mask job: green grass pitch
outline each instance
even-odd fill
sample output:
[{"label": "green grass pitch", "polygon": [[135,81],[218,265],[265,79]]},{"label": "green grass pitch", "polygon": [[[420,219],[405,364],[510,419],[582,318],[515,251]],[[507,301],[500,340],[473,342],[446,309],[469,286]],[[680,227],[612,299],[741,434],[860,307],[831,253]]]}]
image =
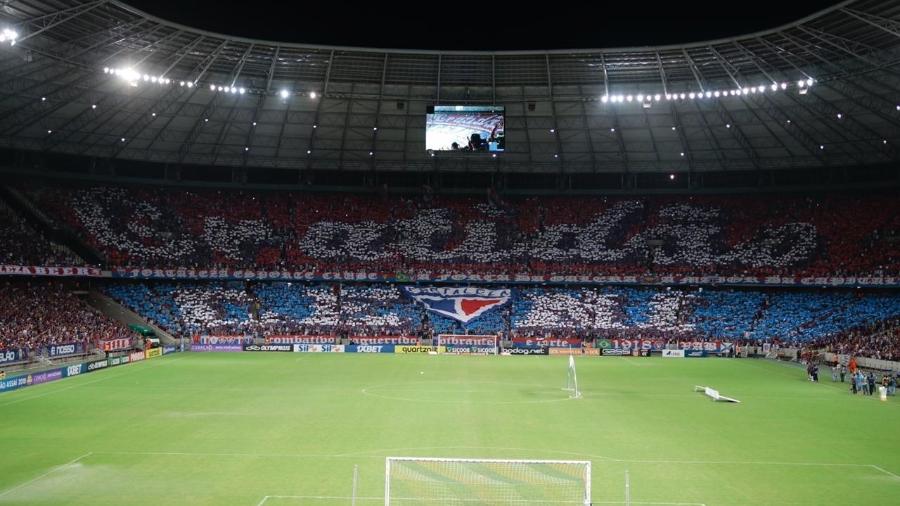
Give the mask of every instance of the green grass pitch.
[{"label": "green grass pitch", "polygon": [[[568,357],[502,357],[352,354],[211,353],[174,355],[0,395],[0,505],[224,505],[245,506],[348,505],[354,465],[359,469],[358,505],[382,504],[385,455],[592,460],[594,504],[624,504],[626,470],[630,478],[632,504],[759,505],[900,505],[900,402],[850,395],[841,384],[807,382],[801,368],[759,360],[578,357],[577,368],[583,399],[570,400],[563,391]],[[708,384],[743,404],[715,403],[691,387]]]}]

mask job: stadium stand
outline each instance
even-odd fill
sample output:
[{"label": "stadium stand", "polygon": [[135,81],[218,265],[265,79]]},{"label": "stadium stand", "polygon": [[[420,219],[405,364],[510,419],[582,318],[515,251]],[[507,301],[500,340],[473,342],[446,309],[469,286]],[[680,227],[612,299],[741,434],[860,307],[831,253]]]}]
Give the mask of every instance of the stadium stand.
[{"label": "stadium stand", "polygon": [[493,202],[467,197],[391,197],[208,190],[183,190],[94,186],[82,188],[28,188],[27,194],[76,229],[115,266],[220,268],[278,268],[406,273],[427,272],[511,274],[625,274],[855,276],[900,274],[900,254],[895,242],[900,202],[893,194],[802,196],[720,196],[612,198],[552,197]]},{"label": "stadium stand", "polygon": [[727,340],[775,340],[794,343],[811,343],[833,338],[832,344],[861,336],[857,330],[878,321],[882,327],[900,317],[900,298],[881,292],[846,292],[730,290],[675,290],[622,287],[590,288],[514,288],[511,304],[489,311],[465,324],[425,311],[391,285],[337,285],[290,283],[259,283],[246,286],[241,282],[226,283],[148,284],[136,283],[109,285],[106,290],[112,297],[176,334],[246,334],[261,337],[272,335],[417,335],[424,337],[442,333],[499,334],[510,337],[570,337],[586,339],[641,338]]},{"label": "stadium stand", "polygon": [[0,350],[20,349],[38,351],[48,345],[68,343],[80,343],[86,345],[94,345],[100,340],[132,337],[132,333],[124,326],[110,319],[87,305],[75,295],[64,284],[39,281],[32,282],[6,281],[0,285]]},{"label": "stadium stand", "polygon": [[49,241],[39,232],[27,224],[17,213],[0,199],[0,265],[39,266],[80,266],[86,264],[83,260],[66,247]]}]

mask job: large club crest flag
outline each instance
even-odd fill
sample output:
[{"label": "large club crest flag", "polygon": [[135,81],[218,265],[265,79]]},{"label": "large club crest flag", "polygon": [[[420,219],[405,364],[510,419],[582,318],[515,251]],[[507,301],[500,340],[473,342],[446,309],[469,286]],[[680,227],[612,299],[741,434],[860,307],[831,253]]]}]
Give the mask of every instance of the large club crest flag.
[{"label": "large club crest flag", "polygon": [[428,311],[466,323],[488,311],[508,303],[510,298],[510,289],[489,289],[469,287],[413,287],[409,286],[403,288],[407,295],[416,301],[424,305]]}]

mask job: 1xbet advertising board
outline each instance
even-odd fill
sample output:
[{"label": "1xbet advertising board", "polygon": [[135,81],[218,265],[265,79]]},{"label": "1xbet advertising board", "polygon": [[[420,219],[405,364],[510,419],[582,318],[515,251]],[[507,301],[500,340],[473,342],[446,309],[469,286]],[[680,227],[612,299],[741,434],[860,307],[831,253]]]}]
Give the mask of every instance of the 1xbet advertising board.
[{"label": "1xbet advertising board", "polygon": [[351,345],[345,346],[345,352],[352,353],[394,353],[395,345],[390,344],[376,345]]}]

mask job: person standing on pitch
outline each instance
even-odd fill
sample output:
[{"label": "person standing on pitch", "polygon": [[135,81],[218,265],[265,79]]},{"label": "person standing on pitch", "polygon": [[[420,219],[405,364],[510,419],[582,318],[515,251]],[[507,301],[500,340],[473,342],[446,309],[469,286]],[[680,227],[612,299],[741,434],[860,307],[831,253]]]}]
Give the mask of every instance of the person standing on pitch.
[{"label": "person standing on pitch", "polygon": [[832,381],[836,383],[837,379],[839,367],[838,363],[836,362],[831,369],[832,369]]},{"label": "person standing on pitch", "polygon": [[847,370],[845,365],[841,364],[840,367],[840,380],[843,384],[845,381],[845,377]]},{"label": "person standing on pitch", "polygon": [[876,380],[875,379],[874,373],[870,371],[867,378],[869,395],[874,395],[875,391]]}]

